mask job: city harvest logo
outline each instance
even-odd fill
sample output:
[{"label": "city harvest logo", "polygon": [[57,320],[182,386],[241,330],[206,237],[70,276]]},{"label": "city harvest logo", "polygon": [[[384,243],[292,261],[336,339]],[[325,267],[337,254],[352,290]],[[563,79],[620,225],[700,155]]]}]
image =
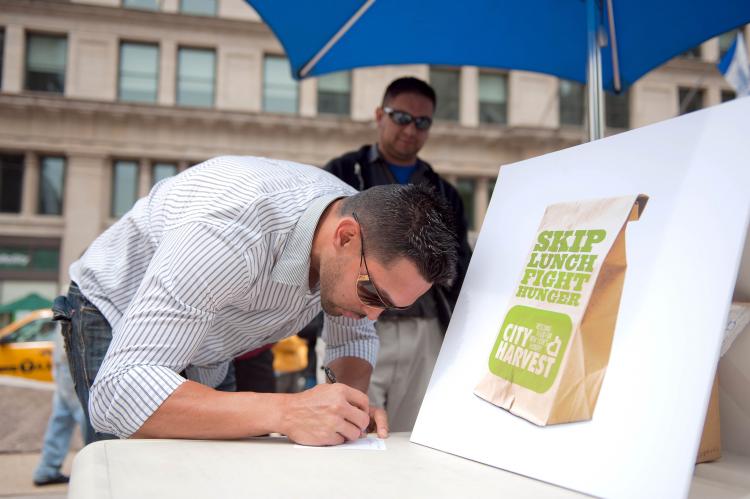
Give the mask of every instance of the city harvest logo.
[{"label": "city harvest logo", "polygon": [[502,378],[539,393],[544,393],[553,385],[572,333],[572,322],[569,315],[518,305],[512,308],[508,313],[495,343],[489,363],[490,372]]}]

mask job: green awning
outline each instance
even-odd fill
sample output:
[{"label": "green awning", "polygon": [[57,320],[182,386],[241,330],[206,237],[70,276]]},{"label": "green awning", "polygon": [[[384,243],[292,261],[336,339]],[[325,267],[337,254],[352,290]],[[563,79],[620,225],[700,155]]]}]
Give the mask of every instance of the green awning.
[{"label": "green awning", "polygon": [[51,307],[52,303],[51,301],[35,293],[31,293],[31,294],[12,302],[6,304],[0,305],[0,313],[10,313],[18,311],[31,311]]}]

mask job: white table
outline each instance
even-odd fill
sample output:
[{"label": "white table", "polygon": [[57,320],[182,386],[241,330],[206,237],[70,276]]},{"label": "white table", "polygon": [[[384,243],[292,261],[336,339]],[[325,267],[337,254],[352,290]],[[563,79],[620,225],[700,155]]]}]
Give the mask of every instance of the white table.
[{"label": "white table", "polygon": [[[102,441],[85,447],[75,458],[69,492],[70,499],[194,498],[378,498],[451,498],[474,497],[539,498],[585,497],[578,493],[411,443],[408,433],[396,433],[386,440],[387,451],[297,448],[284,438],[259,438],[240,441],[137,440]],[[716,499],[750,497],[750,458],[728,455],[718,462],[697,466],[690,497]]]}]

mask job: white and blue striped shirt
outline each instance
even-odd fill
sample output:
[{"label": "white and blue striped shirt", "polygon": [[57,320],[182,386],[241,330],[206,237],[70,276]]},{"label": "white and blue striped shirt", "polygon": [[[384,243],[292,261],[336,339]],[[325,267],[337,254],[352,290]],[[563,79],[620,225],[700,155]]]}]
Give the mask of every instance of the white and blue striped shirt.
[{"label": "white and blue striped shirt", "polygon": [[[84,255],[70,267],[70,274],[85,296],[96,305],[112,326],[113,339],[90,393],[89,411],[94,428],[125,438],[135,432],[184,380],[178,373],[185,370],[189,379],[215,387],[225,378],[228,361],[244,352],[297,333],[321,310],[319,288],[309,289],[310,254],[314,232],[322,212],[334,200],[357,191],[317,167],[263,158],[221,157],[211,159],[155,186],[147,197],[139,200],[126,215],[94,241]],[[374,365],[379,345],[372,321],[325,316],[326,361],[345,356],[361,357]]]}]

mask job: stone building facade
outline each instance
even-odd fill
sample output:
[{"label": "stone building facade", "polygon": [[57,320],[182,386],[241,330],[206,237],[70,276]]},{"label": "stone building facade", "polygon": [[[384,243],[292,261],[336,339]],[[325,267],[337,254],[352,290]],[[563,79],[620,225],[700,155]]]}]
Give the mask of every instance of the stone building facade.
[{"label": "stone building facade", "polygon": [[[465,67],[394,66],[362,69],[298,83],[290,80],[282,47],[252,9],[242,0],[1,0],[0,31],[0,305],[34,292],[52,298],[68,281],[67,268],[87,246],[156,181],[218,154],[263,155],[322,166],[327,160],[375,139],[374,112],[386,85],[397,76],[412,75],[428,80],[438,89],[439,115],[422,156],[458,187],[466,202],[474,235],[479,231],[500,166],[582,143],[585,139],[584,86],[538,73]],[[647,125],[693,109],[717,104],[733,95],[714,65],[731,36],[713,39],[650,73],[619,98],[609,97],[608,134]]]}]

